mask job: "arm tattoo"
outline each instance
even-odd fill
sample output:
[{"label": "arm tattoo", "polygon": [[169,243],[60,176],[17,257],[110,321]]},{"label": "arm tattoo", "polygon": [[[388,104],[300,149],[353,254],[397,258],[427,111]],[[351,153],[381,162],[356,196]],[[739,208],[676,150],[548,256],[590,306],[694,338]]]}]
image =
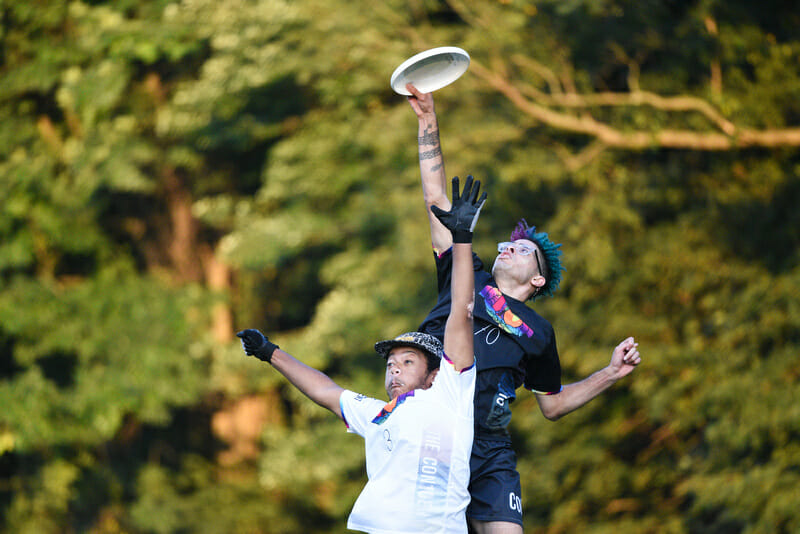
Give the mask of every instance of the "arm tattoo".
[{"label": "arm tattoo", "polygon": [[439,146],[434,149],[429,151],[419,152],[419,159],[420,161],[437,158],[442,156],[442,152]]},{"label": "arm tattoo", "polygon": [[418,137],[418,141],[419,145],[439,145],[439,133],[437,128],[432,130],[429,126],[425,131],[422,136]]}]

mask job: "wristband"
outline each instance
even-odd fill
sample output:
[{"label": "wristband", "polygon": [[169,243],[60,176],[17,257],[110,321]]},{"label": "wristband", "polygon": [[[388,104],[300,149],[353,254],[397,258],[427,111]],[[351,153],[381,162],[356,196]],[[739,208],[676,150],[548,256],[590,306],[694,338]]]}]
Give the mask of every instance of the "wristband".
[{"label": "wristband", "polygon": [[461,230],[452,231],[453,243],[472,243],[473,237],[473,233],[469,231]]}]

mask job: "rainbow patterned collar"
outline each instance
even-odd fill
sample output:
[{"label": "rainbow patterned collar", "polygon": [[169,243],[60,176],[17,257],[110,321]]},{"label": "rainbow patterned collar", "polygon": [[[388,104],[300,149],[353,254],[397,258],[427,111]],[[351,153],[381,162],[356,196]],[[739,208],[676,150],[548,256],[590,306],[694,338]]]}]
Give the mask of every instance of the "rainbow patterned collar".
[{"label": "rainbow patterned collar", "polygon": [[396,408],[406,400],[406,399],[414,396],[415,390],[411,390],[396,397],[384,406],[379,413],[371,422],[375,424],[382,424]]},{"label": "rainbow patterned collar", "polygon": [[510,308],[502,292],[497,288],[487,284],[479,293],[484,298],[486,310],[489,315],[499,327],[508,333],[518,336],[522,336],[523,334],[529,338],[533,336],[533,329],[523,322]]}]

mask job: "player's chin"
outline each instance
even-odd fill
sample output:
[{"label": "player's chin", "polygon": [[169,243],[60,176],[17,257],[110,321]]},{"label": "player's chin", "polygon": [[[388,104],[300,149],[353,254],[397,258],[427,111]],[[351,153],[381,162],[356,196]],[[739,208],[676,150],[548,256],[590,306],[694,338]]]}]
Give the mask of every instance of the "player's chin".
[{"label": "player's chin", "polygon": [[507,268],[512,264],[513,260],[510,255],[504,255],[500,254],[502,255],[497,256],[493,265],[493,270],[499,269],[503,269]]}]

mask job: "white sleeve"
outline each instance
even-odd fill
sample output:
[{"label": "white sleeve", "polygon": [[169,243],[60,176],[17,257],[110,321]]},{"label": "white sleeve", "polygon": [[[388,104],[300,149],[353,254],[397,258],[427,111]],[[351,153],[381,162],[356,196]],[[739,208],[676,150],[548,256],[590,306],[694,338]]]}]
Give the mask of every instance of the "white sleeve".
[{"label": "white sleeve", "polygon": [[344,390],[340,397],[340,406],[343,418],[349,432],[357,434],[363,437],[368,423],[379,413],[381,409],[386,403],[382,401],[348,390]]},{"label": "white sleeve", "polygon": [[459,371],[456,370],[453,364],[445,354],[440,363],[439,371],[431,389],[436,389],[443,397],[444,401],[456,412],[468,417],[473,417],[473,402],[476,378],[476,369],[474,361],[472,365]]}]

